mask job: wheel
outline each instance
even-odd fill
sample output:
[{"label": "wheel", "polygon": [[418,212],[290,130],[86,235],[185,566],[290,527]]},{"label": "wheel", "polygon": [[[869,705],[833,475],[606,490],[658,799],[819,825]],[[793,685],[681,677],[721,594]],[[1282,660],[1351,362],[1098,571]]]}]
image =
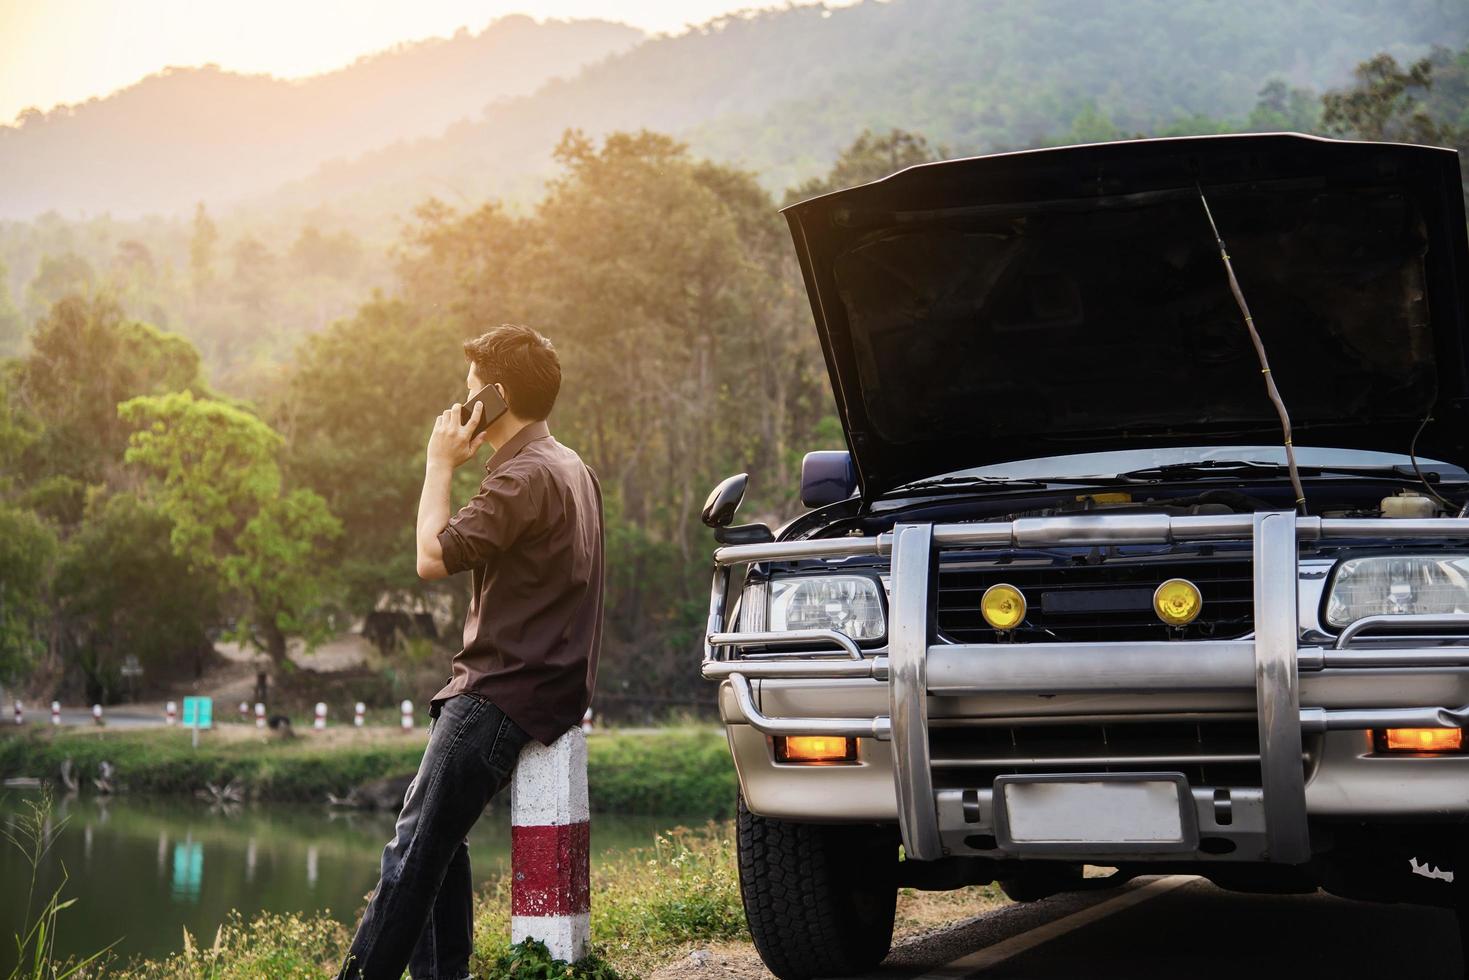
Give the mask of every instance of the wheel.
[{"label": "wheel", "polygon": [[766,967],[781,980],[797,980],[865,972],[879,965],[890,949],[896,903],[897,841],[892,828],[866,825],[819,825],[759,817],[748,810],[741,794],[737,804],[737,842],[740,892],[751,937]]},{"label": "wheel", "polygon": [[1082,866],[1076,865],[1040,865],[1033,869],[1029,869],[1013,877],[999,878],[998,884],[1007,897],[1016,902],[1032,902],[1057,894],[1078,889],[1084,879]]}]

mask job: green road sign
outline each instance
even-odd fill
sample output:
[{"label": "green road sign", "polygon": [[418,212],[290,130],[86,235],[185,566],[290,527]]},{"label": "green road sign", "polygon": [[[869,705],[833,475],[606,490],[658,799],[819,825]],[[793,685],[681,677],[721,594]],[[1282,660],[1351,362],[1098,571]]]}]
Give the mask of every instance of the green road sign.
[{"label": "green road sign", "polygon": [[212,697],[184,697],[182,711],[182,726],[192,728],[210,728],[212,724]]}]

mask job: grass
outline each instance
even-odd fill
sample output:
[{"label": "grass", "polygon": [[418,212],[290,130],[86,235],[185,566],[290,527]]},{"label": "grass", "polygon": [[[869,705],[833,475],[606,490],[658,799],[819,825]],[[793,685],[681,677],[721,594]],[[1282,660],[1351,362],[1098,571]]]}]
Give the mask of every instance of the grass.
[{"label": "grass", "polygon": [[[133,793],[191,793],[209,783],[220,785],[234,778],[252,799],[274,801],[325,802],[328,792],[339,796],[364,781],[416,771],[425,746],[424,730],[363,729],[337,728],[321,733],[306,730],[290,741],[259,734],[251,726],[225,722],[219,730],[202,733],[199,749],[191,748],[189,733],[181,729],[107,730],[31,728],[22,734],[0,733],[0,776],[40,776],[54,780],[64,759],[70,758],[84,779],[94,773],[103,759],[114,764],[120,784]],[[736,778],[723,733],[715,729],[678,727],[647,735],[597,733],[588,740],[588,779],[592,806],[597,810],[630,814],[719,818],[731,815],[736,793]]]}]

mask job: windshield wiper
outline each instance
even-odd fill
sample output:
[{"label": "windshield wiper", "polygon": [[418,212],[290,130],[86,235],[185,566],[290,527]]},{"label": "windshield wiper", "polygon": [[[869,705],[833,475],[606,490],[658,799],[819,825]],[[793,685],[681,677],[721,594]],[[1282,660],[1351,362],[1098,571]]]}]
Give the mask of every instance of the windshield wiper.
[{"label": "windshield wiper", "polygon": [[[1236,475],[1242,473],[1265,475],[1291,474],[1289,465],[1245,460],[1202,460],[1193,462],[1167,464],[1133,470],[1117,474],[1119,478],[1136,479],[1153,479],[1184,476],[1197,476],[1202,477]],[[1366,477],[1394,477],[1417,481],[1410,468],[1390,465],[1374,466],[1308,466],[1296,467],[1296,474],[1309,476],[1340,475]]]},{"label": "windshield wiper", "polygon": [[997,476],[949,476],[922,480],[902,485],[886,492],[884,496],[902,495],[936,489],[963,489],[985,487],[1026,490],[1044,490],[1055,484],[1086,486],[1130,483],[1135,481],[1105,476],[1095,477],[1045,477],[1037,479],[1015,479]]},{"label": "windshield wiper", "polygon": [[1025,480],[1012,480],[1001,477],[966,476],[962,477],[941,477],[921,480],[901,485],[885,492],[883,496],[899,496],[928,490],[959,489],[978,487],[1002,487],[1011,489],[1042,490],[1046,488],[1046,484]]}]

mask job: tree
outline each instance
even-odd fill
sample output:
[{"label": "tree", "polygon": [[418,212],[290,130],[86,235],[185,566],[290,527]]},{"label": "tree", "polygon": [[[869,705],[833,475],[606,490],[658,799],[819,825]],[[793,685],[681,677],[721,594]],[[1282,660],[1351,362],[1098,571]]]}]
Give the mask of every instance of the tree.
[{"label": "tree", "polygon": [[9,682],[25,677],[45,650],[45,627],[50,567],[56,551],[55,533],[31,512],[0,503],[0,679]]},{"label": "tree", "polygon": [[1354,73],[1358,83],[1351,89],[1329,91],[1322,97],[1322,124],[1331,134],[1380,141],[1385,140],[1421,143],[1434,143],[1442,140],[1440,126],[1429,114],[1421,97],[1432,84],[1432,61],[1425,57],[1404,69],[1391,54],[1382,53],[1358,65]]},{"label": "tree", "polygon": [[239,607],[235,637],[267,651],[277,664],[284,663],[288,636],[303,635],[312,643],[319,635],[315,627],[323,618],[322,597],[332,589],[331,568],[319,559],[327,542],[341,533],[341,525],[314,491],[299,488],[284,495],[276,457],[283,439],[264,422],[243,408],[183,392],[134,398],[116,407],[120,417],[134,428],[124,459],[153,477],[144,497],[172,521],[169,539],[173,553],[186,563],[190,574],[215,578]]},{"label": "tree", "polygon": [[254,237],[246,237],[236,242],[232,249],[233,277],[232,286],[233,298],[255,317],[263,316],[270,306],[275,259],[264,244]]},{"label": "tree", "polygon": [[304,636],[312,644],[328,636],[327,622],[322,613],[331,596],[334,578],[322,561],[324,545],[342,534],[342,523],[333,516],[320,496],[308,489],[297,488],[285,496],[268,499],[246,525],[236,541],[236,552],[224,558],[223,567],[229,587],[248,597],[252,630],[247,635],[279,664],[285,660],[288,636]]},{"label": "tree", "polygon": [[46,255],[42,257],[38,271],[27,288],[27,304],[32,315],[37,316],[67,295],[76,294],[84,295],[90,292],[96,278],[90,263],[76,253],[68,251],[59,255]]},{"label": "tree", "polygon": [[785,203],[789,204],[832,191],[876,180],[910,166],[939,159],[947,153],[942,147],[931,147],[924,135],[895,128],[880,136],[867,128],[841,153],[831,170],[826,176],[811,179],[787,191]]},{"label": "tree", "polygon": [[85,681],[87,698],[107,703],[120,690],[122,656],[136,655],[143,666],[166,674],[191,661],[197,677],[202,669],[202,655],[210,645],[205,631],[217,620],[218,595],[212,578],[194,573],[170,546],[171,522],[161,510],[131,494],[92,495],[83,522],[60,549],[55,588],[66,644]]},{"label": "tree", "polygon": [[[1454,147],[1463,155],[1469,154],[1469,63],[1469,46],[1457,54],[1444,47],[1435,47],[1430,55],[1405,68],[1386,52],[1358,65],[1355,72],[1357,83],[1352,87],[1323,94],[1321,122],[1329,134],[1372,140],[1388,140]],[[1465,201],[1469,205],[1469,173],[1463,176]]]},{"label": "tree", "polygon": [[1256,105],[1248,117],[1247,129],[1259,132],[1272,132],[1289,131],[1309,133],[1315,131],[1320,124],[1321,105],[1314,93],[1308,89],[1290,86],[1285,80],[1276,78],[1266,82],[1259,92]]},{"label": "tree", "polygon": [[32,481],[59,473],[87,483],[106,482],[121,459],[130,430],[117,418],[117,403],[138,395],[203,389],[198,352],[182,337],[127,318],[110,298],[69,296],[56,303],[33,330],[30,352],[19,369],[17,400],[45,427],[26,457],[25,471]]},{"label": "tree", "polygon": [[19,353],[24,340],[24,320],[19,310],[14,306],[9,289],[7,268],[4,262],[0,260],[0,358],[10,356]]},{"label": "tree", "polygon": [[218,232],[213,222],[208,215],[203,202],[199,202],[196,206],[193,222],[193,230],[190,245],[190,263],[191,281],[195,303],[202,300],[213,279],[214,250],[218,239]]},{"label": "tree", "polygon": [[342,231],[334,235],[324,235],[314,226],[306,226],[302,231],[290,251],[291,264],[306,275],[343,279],[350,277],[362,263],[362,247],[357,238],[347,231]]},{"label": "tree", "polygon": [[[289,439],[285,464],[295,478],[321,495],[346,531],[331,559],[339,569],[352,606],[363,613],[373,610],[385,594],[394,596],[399,605],[412,606],[426,588],[416,573],[413,519],[421,486],[423,455],[434,416],[463,396],[461,340],[471,329],[446,317],[426,317],[403,301],[376,298],[355,314],[302,343],[277,422]],[[466,497],[479,480],[472,465],[461,467],[459,492]]]}]

